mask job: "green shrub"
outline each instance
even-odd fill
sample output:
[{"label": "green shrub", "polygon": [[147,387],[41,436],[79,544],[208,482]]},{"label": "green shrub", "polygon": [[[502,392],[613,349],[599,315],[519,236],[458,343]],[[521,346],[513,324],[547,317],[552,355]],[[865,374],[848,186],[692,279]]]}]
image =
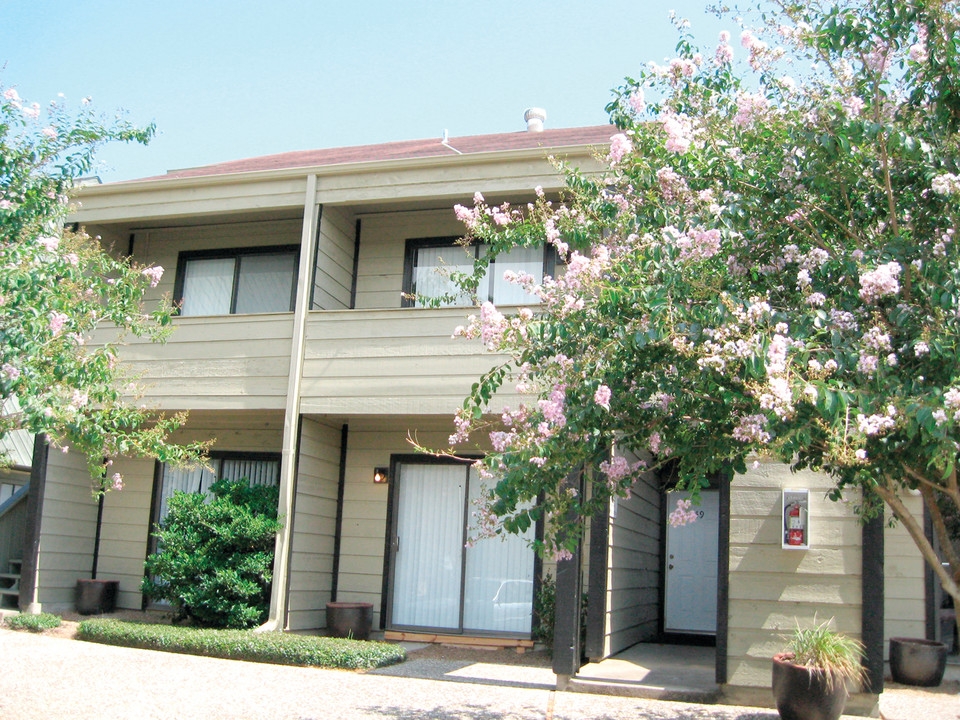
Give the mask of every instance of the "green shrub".
[{"label": "green shrub", "polygon": [[289,634],[276,632],[258,633],[247,630],[226,630],[124,622],[110,619],[90,619],[79,623],[79,639],[106,644],[267,663],[349,669],[367,669],[394,664],[405,659],[405,651],[401,646],[385,643]]},{"label": "green shrub", "polygon": [[140,587],[149,598],[169,602],[176,612],[176,619],[190,618],[200,625],[215,627],[240,628],[252,627],[266,620],[269,606],[275,538],[282,525],[277,519],[278,487],[249,486],[246,480],[232,481],[220,480],[209,487],[213,497],[202,493],[175,493],[169,501],[167,514],[157,527],[158,550],[145,563],[146,577]]},{"label": "green shrub", "polygon": [[41,632],[47,629],[52,629],[60,626],[62,621],[60,617],[49,613],[31,614],[22,613],[17,615],[11,616],[5,619],[5,624],[12,629],[21,630],[27,630],[33,632]]}]

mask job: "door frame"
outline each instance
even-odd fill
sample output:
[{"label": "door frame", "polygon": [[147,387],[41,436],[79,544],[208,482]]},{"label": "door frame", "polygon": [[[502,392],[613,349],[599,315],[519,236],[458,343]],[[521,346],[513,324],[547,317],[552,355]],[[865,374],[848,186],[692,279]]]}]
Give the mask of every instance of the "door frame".
[{"label": "door frame", "polygon": [[[395,540],[398,527],[399,505],[399,466],[403,464],[427,464],[457,466],[463,467],[469,482],[469,466],[483,456],[465,455],[458,459],[418,454],[392,454],[390,460],[390,489],[388,495],[387,518],[384,546],[384,559],[381,594],[381,629],[447,635],[466,635],[480,637],[528,638],[532,636],[535,612],[531,611],[531,631],[527,633],[500,631],[484,631],[473,629],[464,630],[463,625],[465,578],[461,573],[459,608],[459,627],[455,628],[397,625],[393,625],[394,576],[396,568],[395,556],[396,546]],[[541,579],[541,559],[534,552],[532,601],[540,591]],[[465,514],[462,533],[461,568],[466,568],[467,518]],[[464,492],[465,512],[469,512],[469,488],[465,485]],[[537,521],[535,531],[536,537],[542,537],[542,523]]]}]

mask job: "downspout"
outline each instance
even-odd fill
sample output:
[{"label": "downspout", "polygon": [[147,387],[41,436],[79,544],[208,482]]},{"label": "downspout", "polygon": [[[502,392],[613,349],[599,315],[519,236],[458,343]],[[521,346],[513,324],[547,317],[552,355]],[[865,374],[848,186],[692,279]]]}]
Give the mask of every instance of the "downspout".
[{"label": "downspout", "polygon": [[309,314],[315,251],[318,242],[319,226],[317,195],[317,176],[311,173],[307,178],[301,239],[297,293],[295,304],[281,455],[279,513],[284,524],[276,539],[270,611],[267,622],[260,627],[260,631],[278,631],[285,629],[287,614],[287,589],[292,541],[292,524],[296,486],[297,432],[300,414],[300,395],[307,319]]}]

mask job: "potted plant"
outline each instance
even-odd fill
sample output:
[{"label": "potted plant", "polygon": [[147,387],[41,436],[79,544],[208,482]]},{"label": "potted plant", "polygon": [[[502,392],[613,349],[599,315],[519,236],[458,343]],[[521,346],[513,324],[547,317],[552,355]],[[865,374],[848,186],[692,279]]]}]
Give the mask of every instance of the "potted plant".
[{"label": "potted plant", "polygon": [[807,629],[798,628],[790,639],[787,651],[773,657],[773,692],[779,714],[783,720],[837,720],[841,714],[848,695],[847,682],[859,679],[862,674],[860,659],[864,648],[860,642],[830,629],[831,620]]}]

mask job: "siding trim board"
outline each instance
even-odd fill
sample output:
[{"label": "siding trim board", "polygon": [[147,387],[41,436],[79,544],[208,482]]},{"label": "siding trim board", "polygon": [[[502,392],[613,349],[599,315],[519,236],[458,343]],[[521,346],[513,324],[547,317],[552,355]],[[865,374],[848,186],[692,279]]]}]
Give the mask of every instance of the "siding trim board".
[{"label": "siding trim board", "polygon": [[[316,290],[316,283],[320,250],[322,227],[323,204],[317,204],[317,211],[316,232],[314,252],[312,260],[312,267],[309,282],[310,294],[308,303],[308,307],[312,309],[314,306]],[[296,289],[293,290],[294,295],[291,299],[291,310],[295,299],[295,295]],[[296,269],[293,275],[297,276]]]},{"label": "siding trim board", "polygon": [[358,285],[359,263],[362,223],[362,218],[357,218],[355,222],[354,251],[350,303],[351,310],[356,308],[357,289]]},{"label": "siding trim board", "polygon": [[337,499],[332,569],[331,602],[336,602],[338,592],[340,559],[346,482],[346,471],[349,429],[348,424],[344,423],[341,429],[341,438],[338,477]]},{"label": "siding trim board", "polygon": [[[303,414],[298,417],[296,432],[295,453],[292,481],[292,499],[290,516],[287,520],[291,539],[295,537],[295,523],[298,492],[298,486],[303,430]],[[285,616],[282,624],[285,629],[289,629],[290,619],[290,609],[291,581],[294,562],[288,562],[286,568],[286,573],[284,581],[284,606]]]},{"label": "siding trim board", "polygon": [[[151,501],[147,531],[146,550],[144,558],[144,564],[148,557],[156,552],[157,540],[153,532],[156,520],[159,514],[159,510],[162,492],[162,478],[163,464],[159,460],[155,460],[153,482],[151,494]],[[146,595],[141,592],[141,610],[146,610],[149,605],[149,601]],[[143,576],[146,577],[146,571]]]}]

